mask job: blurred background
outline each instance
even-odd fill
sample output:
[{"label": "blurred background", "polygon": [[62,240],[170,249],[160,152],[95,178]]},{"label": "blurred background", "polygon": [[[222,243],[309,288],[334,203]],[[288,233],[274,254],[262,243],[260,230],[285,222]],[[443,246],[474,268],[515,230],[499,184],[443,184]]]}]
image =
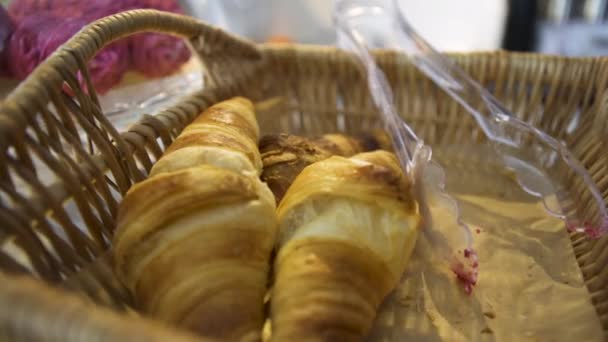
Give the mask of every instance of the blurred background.
[{"label": "blurred background", "polygon": [[[242,35],[259,42],[270,41],[290,41],[309,44],[334,44],[334,31],[331,15],[333,1],[321,0],[298,0],[294,1],[272,0],[180,0],[185,10],[195,16],[205,21],[210,22],[237,34]],[[400,6],[410,21],[419,32],[440,50],[486,50],[500,48],[509,6],[505,0],[424,0],[399,0]]]},{"label": "blurred background", "polygon": [[[608,0],[399,0],[401,7],[408,19],[421,34],[439,49],[445,51],[473,51],[503,49],[513,51],[527,51],[576,56],[604,55],[608,53]],[[235,33],[260,42],[272,40],[297,42],[311,44],[333,44],[334,38],[331,23],[331,1],[321,0],[179,0],[187,13]]]},{"label": "blurred background", "polygon": [[[192,16],[259,43],[274,42],[312,44],[334,44],[335,38],[331,14],[333,1],[329,0],[0,0],[0,101],[57,48],[89,22],[114,13],[135,8],[153,8]],[[570,56],[595,56],[608,55],[608,0],[398,0],[401,9],[417,31],[439,50],[463,52],[497,50],[532,52]],[[139,34],[105,47],[89,64],[92,80],[108,114],[130,114],[118,116],[126,125],[142,111],[151,111],[161,105],[167,105],[178,96],[200,88],[203,82],[198,59],[193,57],[184,41],[175,37],[156,34]]]}]

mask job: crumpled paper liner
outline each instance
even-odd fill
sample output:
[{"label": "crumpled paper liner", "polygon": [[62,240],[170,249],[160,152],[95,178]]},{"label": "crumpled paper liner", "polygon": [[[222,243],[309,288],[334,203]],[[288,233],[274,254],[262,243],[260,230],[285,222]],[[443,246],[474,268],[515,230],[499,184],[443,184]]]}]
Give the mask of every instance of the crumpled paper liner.
[{"label": "crumpled paper liner", "polygon": [[472,295],[467,296],[456,283],[455,277],[429,252],[433,249],[424,238],[420,239],[401,284],[385,302],[379,313],[369,341],[604,341],[604,336],[600,322],[585,285],[572,248],[571,242],[562,222],[547,215],[538,200],[520,190],[510,174],[500,166],[491,151],[482,147],[455,147],[435,153],[445,168],[448,176],[447,188],[458,198],[464,219],[474,229],[475,245],[480,261],[480,277]]}]

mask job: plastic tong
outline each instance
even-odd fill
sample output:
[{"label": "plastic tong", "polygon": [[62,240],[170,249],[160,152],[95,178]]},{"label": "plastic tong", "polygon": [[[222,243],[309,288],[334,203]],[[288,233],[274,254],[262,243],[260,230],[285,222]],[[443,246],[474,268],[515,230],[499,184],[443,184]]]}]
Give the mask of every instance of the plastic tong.
[{"label": "plastic tong", "polygon": [[465,286],[465,290],[470,291],[477,278],[477,259],[472,247],[472,235],[469,228],[462,222],[457,203],[444,189],[444,173],[441,167],[431,160],[432,151],[398,115],[393,104],[392,92],[383,73],[376,64],[370,52],[371,48],[387,48],[406,53],[413,64],[467,110],[474,118],[503,161],[507,168],[513,171],[519,185],[528,193],[541,199],[548,213],[564,220],[569,230],[582,232],[595,239],[608,231],[608,213],[600,192],[587,171],[563,143],[516,117],[502,106],[489,92],[436,50],[414,31],[401,12],[396,0],[336,0],[334,10],[334,19],[337,29],[339,47],[354,53],[361,65],[365,68],[371,95],[380,112],[384,124],[393,141],[396,153],[404,169],[413,178],[425,225],[424,233]]},{"label": "plastic tong", "polygon": [[432,160],[432,151],[398,115],[393,104],[392,93],[384,75],[377,66],[367,46],[370,39],[368,35],[369,14],[374,15],[367,6],[368,1],[336,1],[335,21],[338,29],[339,45],[345,49],[354,52],[365,69],[372,98],[379,109],[383,123],[392,140],[393,146],[402,168],[413,180],[415,195],[418,201],[424,225],[423,233],[434,246],[436,251],[463,284],[466,292],[470,293],[477,280],[478,272],[477,256],[472,247],[473,239],[470,229],[460,218],[460,212],[456,201],[444,191],[445,174],[441,166]]}]

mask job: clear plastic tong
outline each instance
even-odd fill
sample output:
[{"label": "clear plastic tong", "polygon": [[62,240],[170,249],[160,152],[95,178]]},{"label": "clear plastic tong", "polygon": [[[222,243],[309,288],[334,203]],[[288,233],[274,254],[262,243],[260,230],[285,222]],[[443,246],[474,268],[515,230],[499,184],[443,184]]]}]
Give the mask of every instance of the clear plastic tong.
[{"label": "clear plastic tong", "polygon": [[[568,229],[584,233],[593,238],[598,237],[608,232],[608,212],[600,192],[588,172],[563,143],[516,117],[506,109],[489,92],[460,69],[450,60],[438,52],[414,31],[400,11],[396,0],[336,0],[335,17],[340,32],[345,33],[343,37],[354,37],[359,34],[358,43],[360,48],[373,47],[369,41],[362,40],[366,29],[370,32],[377,31],[374,39],[376,47],[390,48],[408,54],[412,63],[463,106],[472,115],[504,161],[506,166],[514,171],[521,187],[529,193],[541,199],[549,213],[564,220]],[[362,30],[361,20],[374,23]],[[483,104],[481,109],[476,108],[476,103]],[[383,92],[390,92],[390,88],[384,88]]]},{"label": "clear plastic tong", "polygon": [[[564,220],[568,229],[584,233],[593,238],[608,232],[608,214],[601,194],[586,170],[563,143],[517,118],[502,106],[491,94],[448,59],[436,51],[414,31],[400,11],[396,0],[335,0],[334,20],[337,27],[339,46],[354,53],[365,68],[372,98],[380,110],[382,119],[391,137],[402,166],[414,179],[416,191],[426,223],[424,232],[469,291],[477,278],[477,261],[472,246],[471,232],[461,220],[457,204],[444,190],[444,173],[439,165],[431,161],[431,150],[397,114],[393,105],[392,93],[384,75],[375,62],[370,52],[371,48],[388,48],[408,54],[410,60],[416,67],[456,100],[472,115],[503,160],[506,167],[513,171],[520,186],[526,191],[542,200],[547,212]],[[481,110],[474,104],[481,104]]]},{"label": "clear plastic tong", "polygon": [[473,239],[469,227],[460,220],[460,212],[456,201],[444,191],[444,172],[440,165],[432,161],[432,151],[397,114],[393,105],[392,93],[383,73],[377,66],[368,50],[369,32],[367,25],[370,14],[367,1],[336,1],[335,19],[338,30],[339,45],[344,49],[354,52],[364,66],[367,73],[368,85],[374,101],[378,107],[385,127],[391,137],[396,154],[403,168],[413,180],[415,194],[419,203],[424,225],[423,232],[435,248],[435,250],[464,285],[465,291],[470,293],[477,280],[478,272],[477,257],[472,247]]}]

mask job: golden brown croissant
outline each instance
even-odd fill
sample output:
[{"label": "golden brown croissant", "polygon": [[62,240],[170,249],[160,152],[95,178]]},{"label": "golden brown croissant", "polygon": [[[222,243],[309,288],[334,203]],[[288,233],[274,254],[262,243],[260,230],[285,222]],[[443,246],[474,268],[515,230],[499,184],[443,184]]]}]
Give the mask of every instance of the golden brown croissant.
[{"label": "golden brown croissant", "polygon": [[157,161],[151,169],[150,176],[163,172],[167,172],[193,166],[208,164],[241,172],[261,173],[262,165],[260,154],[258,148],[259,128],[251,101],[242,97],[236,97],[227,101],[221,102],[212,106],[185,128],[165,152],[161,159]]},{"label": "golden brown croissant", "polygon": [[330,157],[334,155],[349,157],[357,153],[379,149],[390,149],[390,142],[387,136],[381,132],[374,132],[369,134],[350,137],[342,134],[329,134],[316,138],[310,138],[287,134],[269,135],[262,138],[259,145],[260,151],[262,155],[263,169],[261,177],[268,185],[274,194],[278,204],[283,197],[285,193],[297,175],[307,166],[313,163]]},{"label": "golden brown croissant", "polygon": [[275,281],[271,299],[272,341],[358,341],[365,337],[371,327],[378,307],[382,301],[397,284],[404,270],[417,238],[419,219],[416,203],[410,195],[410,184],[402,172],[395,156],[386,150],[356,154],[350,158],[334,156],[306,167],[290,187],[277,210],[279,223],[278,254],[274,264]]},{"label": "golden brown croissant", "polygon": [[155,317],[193,331],[203,336],[231,341],[259,341],[264,318],[263,302],[268,278],[270,258],[276,235],[276,208],[274,196],[267,186],[259,180],[257,170],[261,164],[257,147],[257,126],[250,101],[238,97],[211,107],[179,136],[166,154],[158,161],[159,165],[148,179],[135,185],[129,190],[119,208],[117,228],[114,238],[114,267],[119,278],[132,292],[141,310]]}]

